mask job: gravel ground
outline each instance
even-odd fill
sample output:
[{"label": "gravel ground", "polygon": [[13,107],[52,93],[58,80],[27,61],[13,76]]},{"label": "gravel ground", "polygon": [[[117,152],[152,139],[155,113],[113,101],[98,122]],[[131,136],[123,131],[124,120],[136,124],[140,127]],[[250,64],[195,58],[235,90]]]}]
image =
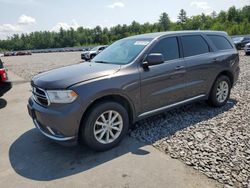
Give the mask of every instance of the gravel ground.
[{"label": "gravel ground", "polygon": [[59,52],[57,53],[45,53],[33,54],[30,56],[18,56],[6,57],[2,57],[3,62],[4,62],[6,67],[14,73],[28,81],[35,75],[41,72],[60,67],[75,64],[82,62],[80,56],[81,52]]},{"label": "gravel ground", "polygon": [[[180,160],[205,174],[209,177],[215,179],[229,187],[250,187],[250,116],[249,112],[250,108],[250,56],[244,56],[242,51],[240,57],[241,74],[238,82],[232,91],[231,97],[226,106],[219,108],[212,108],[201,102],[185,106],[138,122],[130,133],[130,135],[144,142],[151,144],[160,150],[168,154],[172,157]],[[80,56],[80,52],[73,52],[71,53],[61,53],[33,54],[32,56],[14,57],[4,57],[3,60],[8,68],[15,73],[28,81],[34,75],[40,72],[81,62]]]},{"label": "gravel ground", "polygon": [[219,108],[211,108],[202,102],[188,105],[178,109],[170,111],[160,115],[138,122],[135,129],[129,134],[134,137],[142,141],[150,143],[160,150],[168,154],[173,158],[179,159],[186,164],[203,173],[209,177],[217,180],[225,185],[225,187],[250,187],[250,116],[249,112],[250,108],[250,57],[244,56],[241,51],[240,56],[241,75],[238,82],[232,91],[231,97],[226,106]]}]

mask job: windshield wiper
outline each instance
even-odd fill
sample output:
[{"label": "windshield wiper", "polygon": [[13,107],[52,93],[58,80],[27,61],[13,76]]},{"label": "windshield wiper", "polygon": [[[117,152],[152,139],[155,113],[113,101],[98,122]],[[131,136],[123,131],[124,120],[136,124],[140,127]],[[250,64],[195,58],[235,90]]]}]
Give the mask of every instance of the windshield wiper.
[{"label": "windshield wiper", "polygon": [[99,63],[110,64],[110,62],[102,61],[94,61],[95,63]]}]

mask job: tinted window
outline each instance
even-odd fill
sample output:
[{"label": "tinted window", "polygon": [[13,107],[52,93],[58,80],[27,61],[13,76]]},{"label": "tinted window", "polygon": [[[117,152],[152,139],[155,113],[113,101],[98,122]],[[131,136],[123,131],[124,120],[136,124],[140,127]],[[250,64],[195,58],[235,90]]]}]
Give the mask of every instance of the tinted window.
[{"label": "tinted window", "polygon": [[184,54],[185,57],[187,57],[202,54],[210,52],[209,51],[209,47],[205,40],[201,36],[197,35],[194,35],[190,36],[183,36],[182,38],[182,42]]},{"label": "tinted window", "polygon": [[164,60],[166,61],[175,59],[179,58],[179,53],[178,42],[176,37],[169,37],[171,38],[166,38],[159,41],[153,48],[150,53],[160,53],[164,56]]},{"label": "tinted window", "polygon": [[208,36],[210,39],[214,44],[218,50],[225,50],[234,48],[232,46],[226,38],[222,36],[212,35],[208,35]]},{"label": "tinted window", "polygon": [[242,41],[246,42],[244,41],[249,41],[250,39],[250,38],[244,38],[245,39]]},{"label": "tinted window", "polygon": [[105,48],[106,47],[103,47],[99,48],[99,50],[104,50]]}]

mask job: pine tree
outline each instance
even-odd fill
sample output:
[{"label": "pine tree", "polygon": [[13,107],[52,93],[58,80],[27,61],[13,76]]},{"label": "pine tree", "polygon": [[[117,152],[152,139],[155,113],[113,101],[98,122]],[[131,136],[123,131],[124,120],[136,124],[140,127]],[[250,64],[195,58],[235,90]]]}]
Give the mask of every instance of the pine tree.
[{"label": "pine tree", "polygon": [[170,20],[168,14],[164,12],[165,13],[163,13],[160,15],[159,24],[162,28],[164,31],[168,31],[170,28],[171,21]]},{"label": "pine tree", "polygon": [[185,22],[186,24],[188,17],[187,19],[187,14],[185,10],[183,9],[181,9],[179,14],[178,17],[178,23],[184,24]]}]

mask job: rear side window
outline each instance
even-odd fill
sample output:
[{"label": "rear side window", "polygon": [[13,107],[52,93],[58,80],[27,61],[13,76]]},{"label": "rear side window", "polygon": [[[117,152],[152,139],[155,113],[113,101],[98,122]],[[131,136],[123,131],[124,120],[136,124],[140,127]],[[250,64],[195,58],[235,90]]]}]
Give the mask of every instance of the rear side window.
[{"label": "rear side window", "polygon": [[214,43],[215,47],[219,50],[226,50],[231,49],[233,48],[229,41],[224,37],[223,36],[213,35],[208,35],[209,39]]},{"label": "rear side window", "polygon": [[161,40],[154,46],[150,53],[160,53],[164,56],[164,60],[167,61],[175,59],[178,59],[180,57],[179,52],[178,42],[176,37],[170,37]]},{"label": "rear side window", "polygon": [[189,36],[182,36],[182,42],[184,54],[185,57],[193,56],[201,54],[208,53],[210,51],[207,43],[202,36],[198,35],[193,35]]}]

